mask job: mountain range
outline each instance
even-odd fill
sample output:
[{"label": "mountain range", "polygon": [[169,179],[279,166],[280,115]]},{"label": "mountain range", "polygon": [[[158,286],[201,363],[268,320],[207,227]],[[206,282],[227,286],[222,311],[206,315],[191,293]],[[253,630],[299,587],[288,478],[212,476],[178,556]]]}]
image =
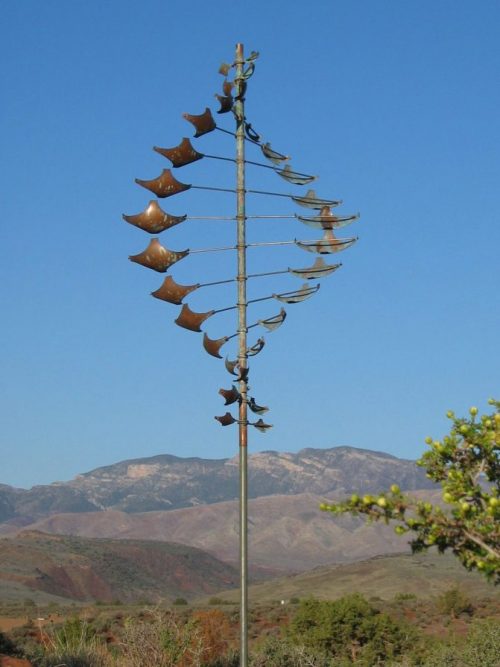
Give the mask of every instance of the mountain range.
[{"label": "mountain range", "polygon": [[[130,583],[137,576],[137,587],[131,586],[129,598],[154,597],[152,581],[157,578],[166,597],[182,592],[186,598],[233,586],[238,556],[238,490],[239,474],[237,458],[214,460],[165,455],[124,461],[85,473],[70,481],[37,486],[27,490],[0,485],[0,556],[3,560],[0,593],[5,598],[16,598],[26,589],[66,598],[128,599],[112,572],[122,572]],[[378,452],[347,447],[324,449],[305,448],[297,453],[265,452],[249,455],[249,564],[254,580],[297,573],[334,564],[350,563],[384,554],[410,553],[406,540],[396,536],[391,526],[366,524],[359,518],[334,516],[319,509],[320,503],[356,492],[378,492],[397,482],[403,489],[436,501],[440,493],[414,462]],[[150,563],[143,576],[138,573],[140,560]],[[180,582],[167,573],[180,573]],[[185,558],[178,550],[191,554]],[[193,589],[186,583],[192,579]]]},{"label": "mountain range", "polygon": [[[170,510],[222,502],[238,498],[238,458],[222,459],[182,458],[170,455],[159,456],[129,460],[96,469],[78,476],[70,481],[37,486],[27,490],[0,485],[0,522],[11,522],[18,526],[26,525],[44,516],[62,513],[96,512],[109,509],[130,513]],[[414,462],[383,453],[349,447],[337,447],[328,449],[304,449],[296,453],[269,451],[250,455],[248,476],[249,498],[255,498],[277,494],[286,495],[309,493],[326,497],[337,497],[359,491],[374,492],[387,488],[396,481],[405,490],[432,488],[432,484]]]}]

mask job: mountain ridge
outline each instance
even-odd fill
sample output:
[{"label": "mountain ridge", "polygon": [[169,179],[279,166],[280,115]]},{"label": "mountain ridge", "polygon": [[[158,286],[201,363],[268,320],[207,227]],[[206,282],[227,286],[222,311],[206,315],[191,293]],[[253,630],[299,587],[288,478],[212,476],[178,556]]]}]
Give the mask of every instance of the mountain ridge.
[{"label": "mountain ridge", "polygon": [[[28,490],[16,489],[7,485],[0,485],[0,522],[13,522],[19,526],[52,514],[90,512],[113,509],[129,513],[178,509],[238,499],[239,478],[237,457],[223,459],[183,458],[168,454],[154,456],[130,459],[82,473],[69,481],[35,486]],[[305,448],[296,453],[269,451],[249,455],[248,481],[250,498],[280,494],[293,495],[307,492],[319,495],[341,495],[359,491],[374,492],[388,487],[396,481],[403,489],[430,489],[434,486],[412,460],[398,458],[383,452],[341,446],[332,448]]]}]

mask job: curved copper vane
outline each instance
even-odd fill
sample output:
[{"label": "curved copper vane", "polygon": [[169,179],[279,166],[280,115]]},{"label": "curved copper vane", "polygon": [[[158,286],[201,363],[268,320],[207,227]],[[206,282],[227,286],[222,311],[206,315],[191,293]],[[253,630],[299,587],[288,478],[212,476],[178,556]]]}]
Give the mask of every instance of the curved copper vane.
[{"label": "curved copper vane", "polygon": [[282,308],[279,314],[270,318],[259,320],[258,319],[258,323],[266,328],[270,331],[273,331],[282,325],[286,317],[286,311]]},{"label": "curved copper vane", "polygon": [[239,372],[238,375],[237,380],[239,381],[243,381],[248,382],[249,370],[251,370],[247,367],[244,368],[238,367]]},{"label": "curved copper vane", "polygon": [[249,409],[256,414],[263,414],[270,410],[269,409],[269,408],[265,406],[260,406],[255,403],[255,398],[251,397],[247,404],[248,404]]},{"label": "curved copper vane", "polygon": [[232,81],[228,81],[226,78],[223,83],[223,90],[224,96],[231,96],[232,91],[234,87],[234,82]]},{"label": "curved copper vane", "polygon": [[307,208],[317,209],[319,210],[326,206],[333,207],[342,204],[342,200],[329,200],[318,198],[314,190],[310,189],[305,196],[300,197],[292,196],[292,200],[296,203]]},{"label": "curved copper vane", "polygon": [[261,150],[265,157],[275,164],[279,165],[281,162],[289,160],[290,156],[284,155],[272,149],[270,143],[266,143],[261,146]]},{"label": "curved copper vane", "polygon": [[225,405],[229,405],[241,400],[241,394],[233,384],[231,390],[219,389],[219,393],[225,400]]},{"label": "curved copper vane", "polygon": [[219,358],[223,358],[219,353],[220,348],[230,339],[228,337],[224,337],[219,339],[210,339],[205,332],[204,334],[203,341],[203,346],[206,351],[212,356]]},{"label": "curved copper vane", "polygon": [[169,250],[160,244],[159,239],[152,239],[146,249],[141,253],[128,257],[131,261],[164,274],[169,267],[189,254],[189,250],[182,251],[178,252]]},{"label": "curved copper vane", "polygon": [[293,171],[290,165],[286,165],[283,170],[277,170],[276,173],[284,179],[289,182],[299,185],[304,185],[316,180],[316,176],[300,174],[300,173]]},{"label": "curved copper vane", "polygon": [[317,257],[311,268],[295,269],[288,268],[288,271],[293,275],[307,279],[321,278],[329,275],[339,268],[342,264],[327,265],[321,257]]},{"label": "curved copper vane", "polygon": [[210,110],[207,106],[204,113],[200,115],[193,115],[186,113],[183,114],[183,118],[194,125],[196,132],[194,135],[195,138],[199,137],[214,130],[217,127]]},{"label": "curved copper vane", "polygon": [[322,239],[317,241],[306,241],[304,242],[295,240],[295,244],[302,249],[311,252],[321,254],[330,254],[342,251],[354,244],[358,238],[339,239],[335,237],[332,230],[326,230]]},{"label": "curved copper vane", "polygon": [[319,216],[315,216],[309,217],[296,215],[296,218],[308,226],[319,229],[330,229],[339,228],[347,225],[356,220],[360,217],[359,213],[347,216],[337,216],[332,214],[330,206],[326,206],[321,208]]},{"label": "curved copper vane", "polygon": [[174,216],[167,213],[161,209],[156,200],[151,200],[144,211],[136,215],[127,216],[123,213],[122,217],[125,221],[151,234],[157,234],[186,220],[187,215],[179,216]]},{"label": "curved copper vane", "polygon": [[221,96],[217,94],[215,96],[219,102],[221,108],[216,113],[221,114],[231,111],[233,104],[233,99],[232,95],[225,96]]},{"label": "curved copper vane", "polygon": [[220,67],[219,68],[218,72],[224,76],[227,76],[232,66],[233,65],[231,65],[227,63],[222,63]]},{"label": "curved copper vane", "polygon": [[201,324],[207,319],[213,315],[215,311],[210,311],[203,313],[197,313],[192,311],[187,304],[183,304],[181,311],[175,322],[177,325],[186,329],[196,332],[201,332]]},{"label": "curved copper vane", "polygon": [[171,161],[174,168],[181,167],[194,162],[203,158],[204,155],[195,150],[188,138],[183,138],[181,142],[178,146],[171,148],[162,148],[154,146],[153,150],[162,155]]},{"label": "curved copper vane", "polygon": [[150,294],[154,297],[176,305],[181,305],[183,298],[200,287],[200,284],[186,286],[177,284],[171,276],[167,276],[160,288]]},{"label": "curved copper vane", "polygon": [[222,416],[215,416],[214,418],[223,426],[227,426],[233,424],[237,421],[229,412],[227,412]]},{"label": "curved copper vane", "polygon": [[231,361],[226,356],[225,362],[225,366],[227,371],[231,374],[235,376],[239,375],[235,372],[235,369],[238,365],[238,360]]},{"label": "curved copper vane", "polygon": [[157,196],[161,198],[166,198],[174,195],[191,188],[191,185],[182,183],[176,180],[169,169],[165,169],[158,178],[151,180],[147,180],[135,179],[135,182],[145,188],[153,192]]},{"label": "curved copper vane", "polygon": [[261,138],[259,134],[255,131],[250,123],[246,122],[244,127],[247,138],[256,143],[259,143]]},{"label": "curved copper vane", "polygon": [[301,289],[296,291],[282,294],[273,294],[273,297],[280,301],[284,303],[292,304],[296,303],[301,302],[309,298],[319,290],[320,286],[319,282],[315,287],[312,287],[305,282]]},{"label": "curved copper vane", "polygon": [[265,345],[265,341],[263,337],[260,337],[255,344],[250,347],[248,347],[246,351],[248,357],[249,356],[254,356],[258,354],[263,348]]},{"label": "curved copper vane", "polygon": [[258,421],[254,423],[249,423],[252,425],[260,431],[264,433],[269,429],[272,428],[272,425],[264,423],[263,419],[259,419]]}]

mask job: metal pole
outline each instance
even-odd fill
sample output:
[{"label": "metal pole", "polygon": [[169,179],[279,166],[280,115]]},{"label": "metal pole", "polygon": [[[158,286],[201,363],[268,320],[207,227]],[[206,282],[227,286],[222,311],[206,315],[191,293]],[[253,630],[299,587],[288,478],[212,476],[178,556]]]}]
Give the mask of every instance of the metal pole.
[{"label": "metal pole", "polygon": [[248,663],[248,577],[247,502],[248,498],[247,483],[247,450],[248,436],[247,413],[247,382],[244,370],[247,365],[246,282],[246,226],[245,203],[245,150],[244,119],[244,90],[243,69],[244,65],[243,44],[239,43],[236,46],[236,95],[235,106],[236,128],[237,212],[237,247],[238,269],[237,279],[238,291],[238,336],[239,346],[238,359],[242,378],[239,384],[239,389],[242,399],[239,408],[239,471],[240,491],[239,514],[240,539],[239,544],[240,566],[240,667],[247,667]]}]

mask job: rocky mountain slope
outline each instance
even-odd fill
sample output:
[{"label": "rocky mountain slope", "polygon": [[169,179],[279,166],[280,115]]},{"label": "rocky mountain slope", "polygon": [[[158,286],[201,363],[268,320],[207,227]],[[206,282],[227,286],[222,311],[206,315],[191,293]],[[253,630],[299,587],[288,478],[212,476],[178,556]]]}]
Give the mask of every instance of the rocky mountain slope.
[{"label": "rocky mountain slope", "polygon": [[[196,458],[181,458],[169,455],[124,461],[83,474],[68,482],[59,482],[26,490],[0,485],[0,521],[13,523],[18,526],[26,525],[41,517],[58,513],[94,512],[111,509],[131,513],[176,509],[233,500],[238,497],[238,462],[236,458],[215,460]],[[396,481],[403,489],[424,489],[433,487],[422,471],[413,462],[382,453],[348,447],[338,447],[327,449],[304,449],[296,453],[266,452],[249,455],[249,497],[255,498],[277,494],[290,495],[308,493],[330,497],[362,490],[372,492],[383,489]]]},{"label": "rocky mountain slope", "polygon": [[[298,494],[293,496],[280,495],[266,496],[249,501],[249,557],[251,566],[265,569],[270,573],[297,572],[328,564],[349,562],[383,554],[409,552],[406,541],[395,534],[392,527],[379,524],[368,525],[362,520],[349,517],[337,517],[319,510],[319,504],[326,498],[310,494]],[[195,507],[166,511],[129,514],[112,509],[100,512],[51,515],[33,524],[28,528],[50,533],[91,537],[172,541],[200,548],[229,563],[236,563],[238,556],[238,505],[236,500]],[[441,496],[438,491],[416,492],[435,502]]]},{"label": "rocky mountain slope", "polygon": [[233,567],[198,549],[178,544],[137,540],[111,540],[49,535],[35,531],[24,531],[16,537],[0,539],[0,598],[5,601],[32,598],[67,600],[98,600],[109,602],[119,599],[125,602],[132,602],[142,599],[154,602],[161,600],[171,601],[179,595],[187,599],[237,586],[238,574]]}]

